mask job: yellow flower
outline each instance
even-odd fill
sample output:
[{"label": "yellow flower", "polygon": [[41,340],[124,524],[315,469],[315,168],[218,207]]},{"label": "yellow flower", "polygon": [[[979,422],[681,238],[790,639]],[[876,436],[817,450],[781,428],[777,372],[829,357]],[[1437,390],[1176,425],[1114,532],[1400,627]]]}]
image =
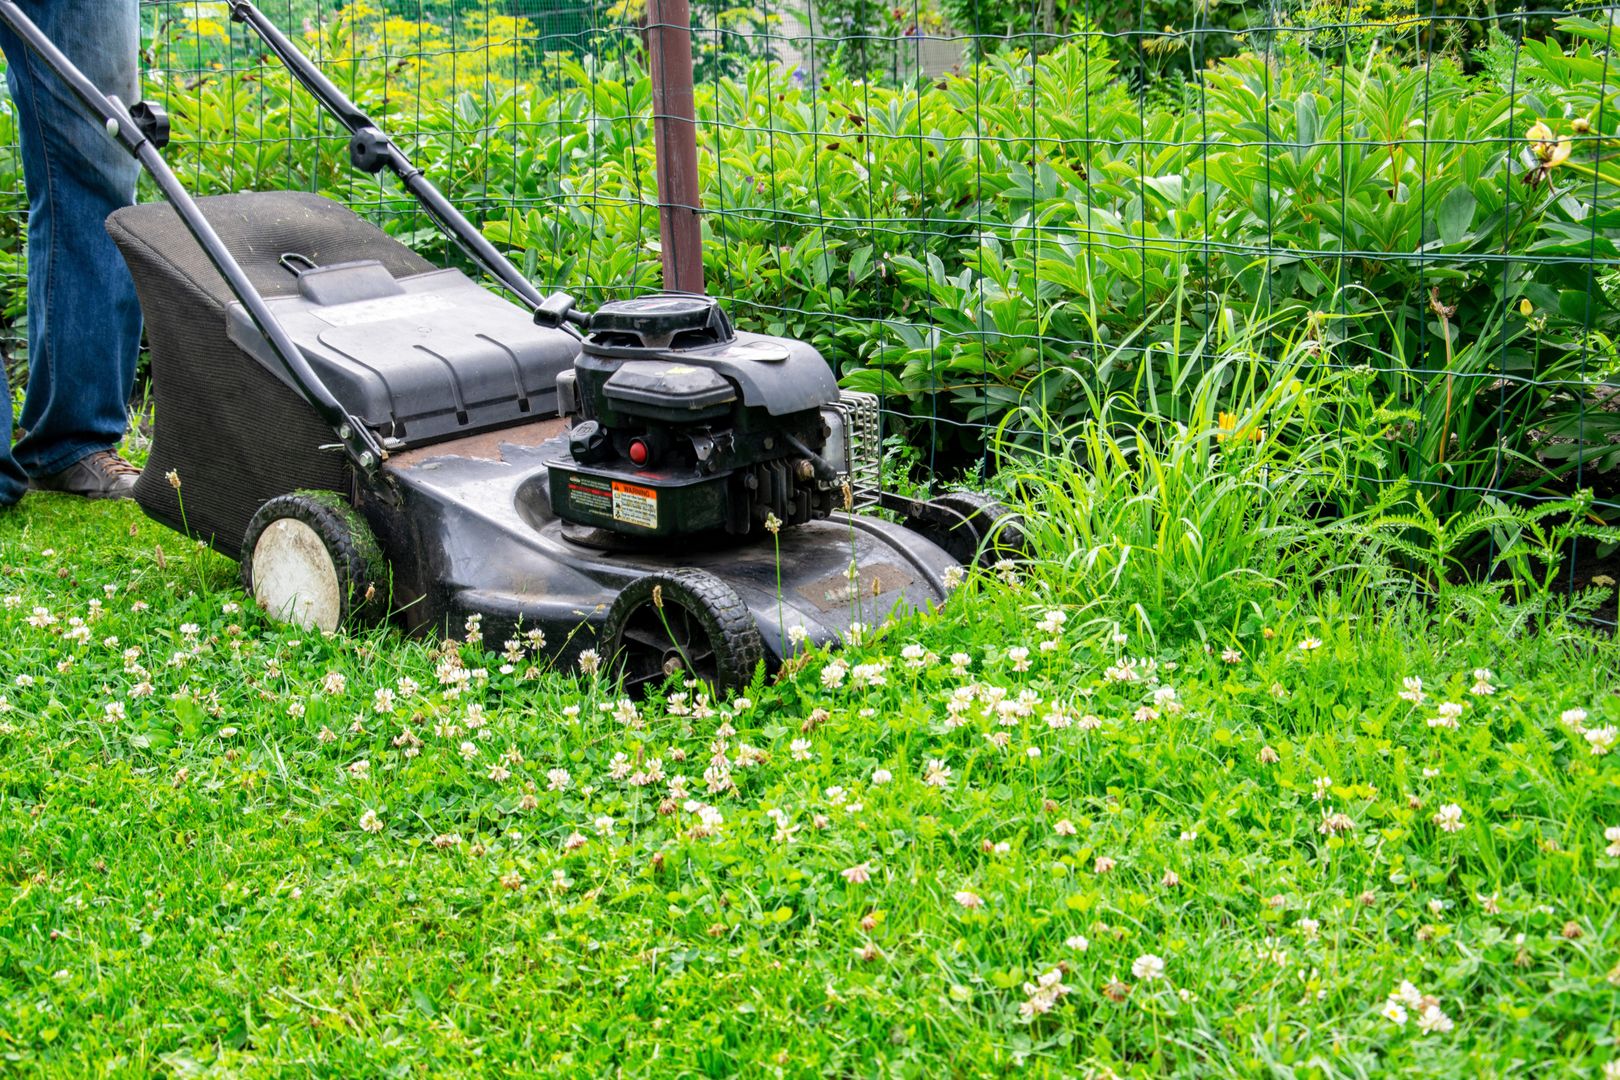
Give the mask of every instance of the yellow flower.
[{"label": "yellow flower", "polygon": [[1235,414],[1223,411],[1218,413],[1215,435],[1218,442],[1224,442],[1230,437],[1238,440],[1263,441],[1265,434],[1265,428],[1255,428],[1239,429],[1240,418]]},{"label": "yellow flower", "polygon": [[1529,319],[1534,311],[1534,307],[1528,298],[1522,298],[1519,305],[1519,310],[1522,316]]},{"label": "yellow flower", "polygon": [[1533,151],[1546,169],[1550,169],[1563,163],[1570,157],[1573,148],[1569,137],[1556,138],[1552,130],[1544,123],[1539,121],[1527,130],[1525,138],[1532,144]]}]

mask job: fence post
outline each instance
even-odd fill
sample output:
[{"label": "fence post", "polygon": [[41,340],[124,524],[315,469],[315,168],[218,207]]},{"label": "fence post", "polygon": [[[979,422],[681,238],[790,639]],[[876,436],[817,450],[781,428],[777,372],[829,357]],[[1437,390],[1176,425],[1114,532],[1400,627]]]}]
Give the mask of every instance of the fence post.
[{"label": "fence post", "polygon": [[693,62],[689,0],[647,0],[647,24],[664,286],[666,290],[699,293],[705,292],[699,219],[700,199],[693,86]]}]

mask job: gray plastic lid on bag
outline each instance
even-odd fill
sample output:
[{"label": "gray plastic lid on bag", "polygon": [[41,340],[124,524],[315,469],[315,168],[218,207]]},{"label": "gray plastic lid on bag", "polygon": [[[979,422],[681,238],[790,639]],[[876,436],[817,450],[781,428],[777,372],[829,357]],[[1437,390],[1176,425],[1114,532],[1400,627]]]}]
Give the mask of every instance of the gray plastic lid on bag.
[{"label": "gray plastic lid on bag", "polygon": [[[579,348],[575,339],[563,331],[536,326],[528,312],[485,289],[459,271],[446,269],[395,279],[374,262],[327,266],[305,271],[299,277],[300,295],[268,298],[269,307],[323,382],[344,407],[380,432],[414,446],[514,422],[556,415],[556,376],[571,366]],[[239,303],[229,305],[227,331],[232,341],[290,387],[292,382]]]}]

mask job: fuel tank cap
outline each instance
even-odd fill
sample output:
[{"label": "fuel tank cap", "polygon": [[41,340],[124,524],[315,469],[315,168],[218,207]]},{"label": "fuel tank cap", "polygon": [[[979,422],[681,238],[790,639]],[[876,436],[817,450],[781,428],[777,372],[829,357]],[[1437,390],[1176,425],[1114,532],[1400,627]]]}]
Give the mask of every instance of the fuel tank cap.
[{"label": "fuel tank cap", "polygon": [[667,351],[719,345],[732,341],[735,333],[723,309],[714,298],[689,294],[658,294],[602,304],[591,316],[589,330],[583,344],[584,351],[610,355],[622,355],[625,349]]}]

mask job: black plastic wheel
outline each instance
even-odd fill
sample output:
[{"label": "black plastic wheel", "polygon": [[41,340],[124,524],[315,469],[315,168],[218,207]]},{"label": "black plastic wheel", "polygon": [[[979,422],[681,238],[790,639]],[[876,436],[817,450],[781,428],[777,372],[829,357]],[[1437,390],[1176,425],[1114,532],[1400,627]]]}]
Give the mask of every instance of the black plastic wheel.
[{"label": "black plastic wheel", "polygon": [[241,575],[243,586],[269,617],[305,628],[329,632],[363,625],[385,616],[388,605],[388,568],[373,534],[360,514],[332,492],[300,492],[271,498],[251,518],[242,544]]},{"label": "black plastic wheel", "polygon": [[907,517],[906,526],[926,536],[963,564],[987,569],[1003,559],[1018,559],[1027,556],[1028,541],[1019,516],[997,501],[972,492],[950,492],[929,500],[918,508],[920,512]]},{"label": "black plastic wheel", "polygon": [[675,674],[707,683],[715,693],[746,687],[765,651],[754,617],[733,587],[707,571],[684,569],[650,574],[633,582],[616,598],[607,615],[605,639],[611,657],[618,663],[627,690],[637,694]]}]

